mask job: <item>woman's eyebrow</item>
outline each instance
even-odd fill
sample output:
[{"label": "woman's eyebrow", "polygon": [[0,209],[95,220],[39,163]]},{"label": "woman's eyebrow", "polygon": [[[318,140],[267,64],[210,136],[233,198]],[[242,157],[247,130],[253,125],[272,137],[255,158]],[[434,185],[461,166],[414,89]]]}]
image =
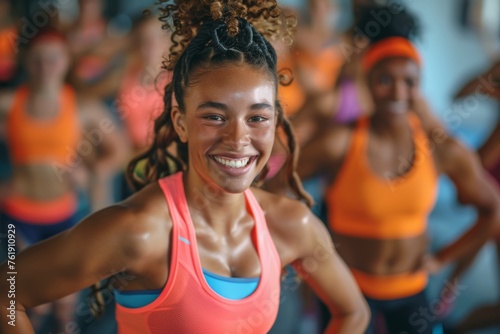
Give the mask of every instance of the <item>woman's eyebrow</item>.
[{"label": "woman's eyebrow", "polygon": [[[204,109],[217,109],[225,112],[229,111],[229,107],[225,104],[217,102],[210,101],[206,101],[198,106],[197,110]],[[264,102],[260,103],[256,103],[251,105],[250,108],[252,110],[273,109],[273,107],[270,103]]]},{"label": "woman's eyebrow", "polygon": [[202,109],[216,109],[227,112],[229,110],[228,106],[222,103],[210,101],[208,101],[201,104],[197,107],[197,110]]},{"label": "woman's eyebrow", "polygon": [[253,110],[271,109],[273,109],[273,106],[270,104],[266,102],[262,102],[264,103],[260,103],[252,104],[250,109]]}]

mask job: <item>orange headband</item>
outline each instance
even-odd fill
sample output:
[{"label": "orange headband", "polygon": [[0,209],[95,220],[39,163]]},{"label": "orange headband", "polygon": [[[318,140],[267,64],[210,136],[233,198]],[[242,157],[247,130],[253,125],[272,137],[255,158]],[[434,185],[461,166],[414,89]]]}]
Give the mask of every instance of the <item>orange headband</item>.
[{"label": "orange headband", "polygon": [[422,61],[419,53],[415,46],[408,40],[402,37],[391,37],[375,43],[367,50],[362,59],[362,67],[365,72],[367,72],[372,69],[375,65],[386,58],[395,57],[403,57],[408,58],[416,62],[420,66]]}]

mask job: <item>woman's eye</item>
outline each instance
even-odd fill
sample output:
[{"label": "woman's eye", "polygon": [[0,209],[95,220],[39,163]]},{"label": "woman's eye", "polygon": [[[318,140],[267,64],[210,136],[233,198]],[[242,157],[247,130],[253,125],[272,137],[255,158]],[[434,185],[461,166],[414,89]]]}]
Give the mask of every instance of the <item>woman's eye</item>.
[{"label": "woman's eye", "polygon": [[249,119],[250,122],[263,122],[267,120],[267,118],[262,116],[254,116]]},{"label": "woman's eye", "polygon": [[415,85],[415,81],[412,79],[407,79],[406,82],[407,86],[410,87],[414,87]]},{"label": "woman's eye", "polygon": [[382,75],[381,77],[380,75],[379,81],[381,84],[388,85],[391,83],[391,79],[390,77],[386,75]]},{"label": "woman's eye", "polygon": [[212,115],[205,116],[205,119],[213,121],[224,121],[223,117],[219,115],[214,115],[216,114]]}]

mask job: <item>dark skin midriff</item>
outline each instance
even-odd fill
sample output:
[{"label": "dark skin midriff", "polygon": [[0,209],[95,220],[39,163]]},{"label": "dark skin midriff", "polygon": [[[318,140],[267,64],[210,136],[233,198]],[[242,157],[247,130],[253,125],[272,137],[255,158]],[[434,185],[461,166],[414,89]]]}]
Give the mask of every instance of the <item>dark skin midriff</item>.
[{"label": "dark skin midriff", "polygon": [[51,165],[47,164],[31,164],[29,165],[14,166],[12,178],[12,189],[13,195],[18,196],[37,201],[49,201],[58,198],[71,191],[71,185],[68,177],[68,173],[64,173],[60,178]]},{"label": "dark skin midriff", "polygon": [[392,275],[411,272],[419,268],[427,249],[427,237],[425,233],[419,236],[401,239],[376,239],[356,237],[338,234],[334,234],[333,237],[338,252],[345,261],[349,267],[359,270],[368,274],[377,275]]}]

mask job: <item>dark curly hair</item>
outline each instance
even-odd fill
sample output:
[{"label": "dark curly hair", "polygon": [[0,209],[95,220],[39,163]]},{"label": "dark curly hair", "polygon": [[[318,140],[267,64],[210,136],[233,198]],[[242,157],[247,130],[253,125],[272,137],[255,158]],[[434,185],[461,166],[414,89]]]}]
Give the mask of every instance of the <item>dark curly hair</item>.
[{"label": "dark curly hair", "polygon": [[[421,25],[417,17],[401,4],[397,3],[384,5],[368,5],[362,6],[359,10],[359,20],[355,23],[355,27],[364,33],[369,39],[371,43],[375,43],[381,40],[392,37],[402,37],[412,41],[421,38]],[[375,31],[372,31],[373,27]]]}]

